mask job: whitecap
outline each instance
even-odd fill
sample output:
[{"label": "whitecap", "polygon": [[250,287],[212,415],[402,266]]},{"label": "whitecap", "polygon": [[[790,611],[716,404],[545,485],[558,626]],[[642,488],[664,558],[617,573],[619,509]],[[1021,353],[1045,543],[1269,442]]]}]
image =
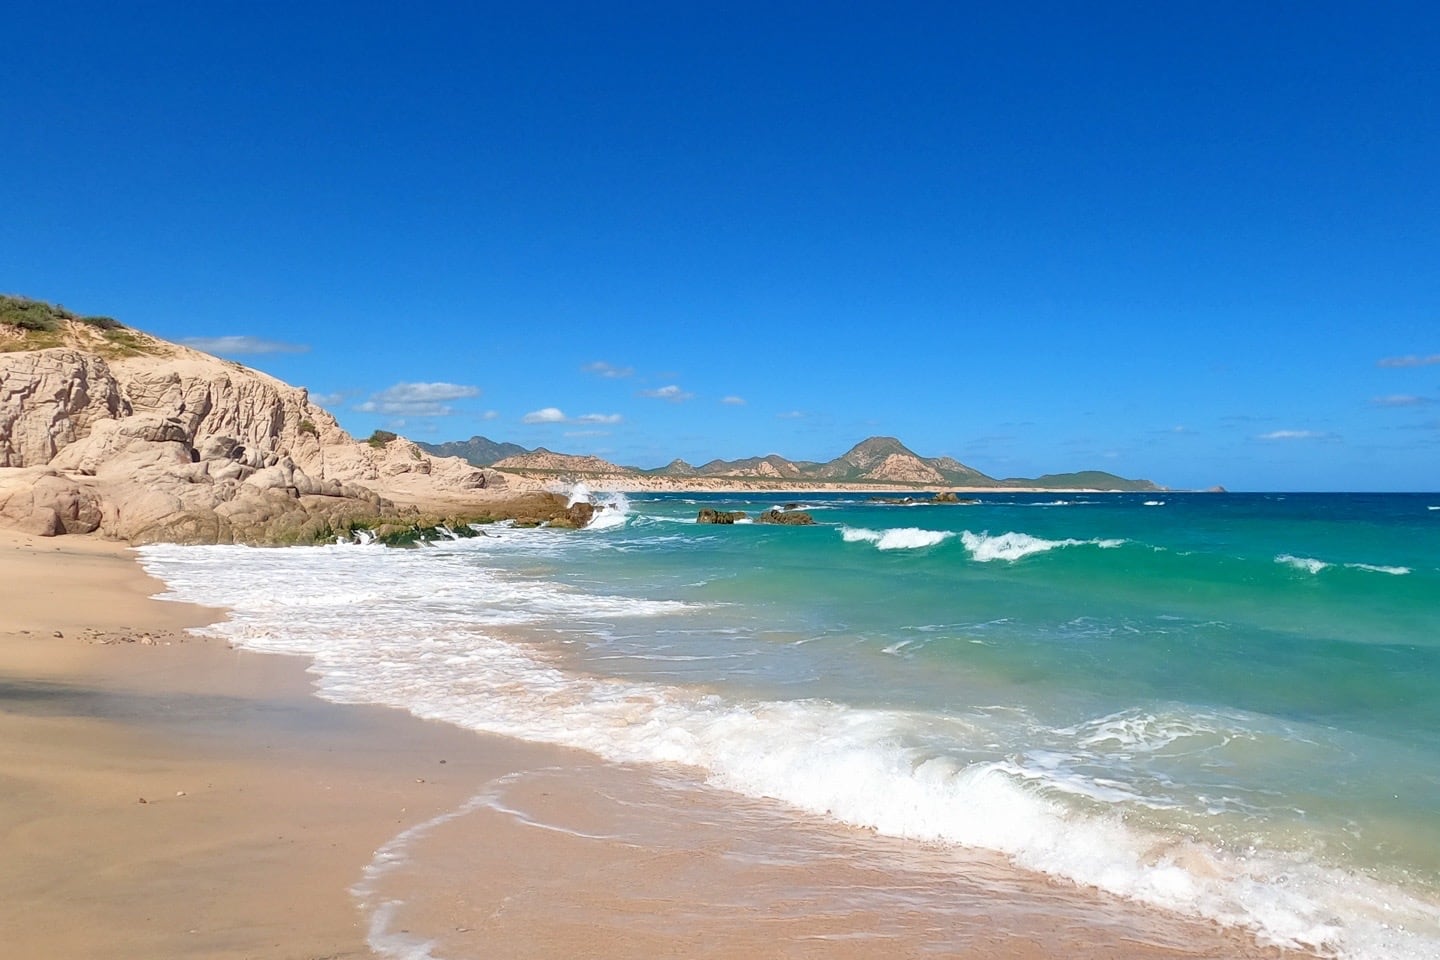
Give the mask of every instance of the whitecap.
[{"label": "whitecap", "polygon": [[988,562],[996,560],[1015,561],[1034,554],[1047,552],[1058,548],[1091,545],[1106,549],[1117,548],[1126,542],[1122,539],[1101,539],[1081,540],[1077,539],[1049,540],[1018,532],[1010,532],[993,536],[986,532],[977,534],[965,530],[961,535],[962,541],[976,562]]},{"label": "whitecap", "polygon": [[1274,558],[1276,563],[1289,566],[1315,575],[1332,565],[1329,563],[1315,558],[1301,557],[1288,554],[1281,554]]},{"label": "whitecap", "polygon": [[954,532],[928,530],[914,527],[892,528],[880,531],[842,526],[840,532],[845,542],[866,542],[874,544],[879,550],[914,549],[934,546],[954,536]]},{"label": "whitecap", "polygon": [[597,499],[593,500],[596,510],[591,519],[586,525],[586,530],[609,530],[624,527],[631,514],[631,505],[624,493],[615,492],[602,494]]},{"label": "whitecap", "polygon": [[570,486],[567,492],[567,508],[575,506],[578,503],[592,503],[592,494],[587,485],[582,482],[577,482]]},{"label": "whitecap", "polygon": [[1375,565],[1363,563],[1346,563],[1345,567],[1364,571],[1380,573],[1397,576],[1406,575],[1412,573],[1411,568],[1402,566]]}]

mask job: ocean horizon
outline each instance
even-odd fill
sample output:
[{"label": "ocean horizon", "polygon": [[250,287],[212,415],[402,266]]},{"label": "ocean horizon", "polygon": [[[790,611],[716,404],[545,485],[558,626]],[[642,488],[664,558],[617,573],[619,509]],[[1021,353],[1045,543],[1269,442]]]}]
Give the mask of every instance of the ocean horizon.
[{"label": "ocean horizon", "polygon": [[[1228,493],[976,493],[963,505],[876,504],[869,494],[588,494],[605,507],[585,531],[478,527],[486,535],[407,550],[350,544],[286,548],[148,546],[139,550],[146,569],[168,585],[167,598],[230,608],[231,618],[200,631],[249,650],[311,657],[317,695],[335,702],[381,704],[484,733],[578,748],[601,760],[709,791],[710,802],[767,801],[801,816],[873,832],[876,844],[982,851],[1043,878],[1240,931],[1257,944],[1355,960],[1420,959],[1440,950],[1440,494]],[[394,902],[382,909],[362,885],[375,950],[386,957],[455,957],[438,931],[400,937]],[[757,513],[792,502],[814,516],[814,526],[697,525],[701,507]],[[401,836],[386,856],[423,856]],[[506,809],[491,784],[476,808]]]}]

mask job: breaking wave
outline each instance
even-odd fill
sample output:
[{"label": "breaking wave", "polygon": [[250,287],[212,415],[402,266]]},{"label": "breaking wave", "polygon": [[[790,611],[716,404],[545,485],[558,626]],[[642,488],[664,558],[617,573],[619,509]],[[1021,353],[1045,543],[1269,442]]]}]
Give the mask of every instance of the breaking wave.
[{"label": "breaking wave", "polygon": [[[1314,558],[1296,556],[1288,554],[1283,554],[1275,556],[1275,562],[1313,575],[1335,566],[1336,564]],[[1347,569],[1398,576],[1408,575],[1412,572],[1411,568],[1403,566],[1379,565],[1355,562],[1357,563],[1345,563],[1340,565]]]},{"label": "breaking wave", "polygon": [[913,527],[895,528],[880,531],[864,528],[854,528],[846,526],[839,528],[844,542],[864,542],[874,544],[879,550],[912,549],[928,547],[936,545],[955,536],[953,532],[927,530]]},{"label": "breaking wave", "polygon": [[976,562],[987,562],[1002,560],[1012,562],[1034,554],[1042,553],[1061,548],[1088,545],[1111,549],[1122,546],[1126,541],[1122,539],[1081,539],[1047,540],[1019,532],[1009,532],[993,536],[986,532],[977,534],[966,530],[961,535],[962,542]]}]

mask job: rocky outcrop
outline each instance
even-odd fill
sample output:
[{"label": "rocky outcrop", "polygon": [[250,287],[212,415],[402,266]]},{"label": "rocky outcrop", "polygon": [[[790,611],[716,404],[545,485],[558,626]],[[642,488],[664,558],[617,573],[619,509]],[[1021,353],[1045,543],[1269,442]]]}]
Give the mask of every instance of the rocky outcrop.
[{"label": "rocky outcrop", "polygon": [[703,508],[698,512],[697,523],[702,524],[720,524],[727,525],[736,523],[738,520],[746,518],[747,514],[743,511],[720,511],[710,508]]},{"label": "rocky outcrop", "polygon": [[[460,517],[498,518],[515,516],[507,507],[470,502],[505,485],[504,478],[454,458],[433,458],[404,438],[374,445],[354,442],[327,412],[311,403],[307,392],[241,366],[157,340],[152,351],[109,359],[70,346],[0,354],[0,466],[0,515],[0,522],[41,536],[94,532],[131,542],[310,543],[378,522],[417,524],[438,502]],[[538,523],[568,517],[565,499],[544,494],[541,501],[521,505]]]},{"label": "rocky outcrop", "polygon": [[72,349],[60,348],[42,351],[5,354],[0,365],[0,467],[21,467],[47,464],[62,448],[87,435],[95,422],[129,415],[133,408],[102,358]]},{"label": "rocky outcrop", "polygon": [[867,502],[879,504],[912,506],[917,505],[954,505],[963,504],[972,505],[980,502],[973,498],[960,498],[955,492],[949,491],[939,492],[928,498],[906,497],[882,497],[878,496],[867,498]]},{"label": "rocky outcrop", "polygon": [[356,442],[341,428],[329,412],[311,402],[307,391],[240,365],[177,346],[163,358],[141,357],[112,363],[137,413],[148,412],[179,421],[193,444],[199,446],[216,437],[235,440],[250,453],[287,455],[301,472],[315,480],[357,484],[396,502],[419,503],[431,500],[464,498],[475,491],[502,488],[506,482],[502,475],[480,469],[457,457],[433,457],[405,437],[377,443]]},{"label": "rocky outcrop", "polygon": [[568,506],[563,515],[553,518],[548,522],[548,526],[556,528],[575,529],[583,528],[590,523],[598,509],[606,509],[602,507],[598,508],[590,502],[578,501]]},{"label": "rocky outcrop", "polygon": [[937,484],[946,482],[945,476],[922,459],[907,452],[890,454],[882,459],[879,463],[862,473],[860,478],[870,482],[920,484]]},{"label": "rocky outcrop", "polygon": [[776,509],[771,509],[760,514],[756,519],[756,523],[767,524],[794,525],[814,525],[814,520],[810,513],[802,511],[783,511]]},{"label": "rocky outcrop", "polygon": [[91,533],[99,529],[104,517],[104,502],[95,491],[48,468],[27,468],[0,473],[0,523],[34,535],[43,536]]}]

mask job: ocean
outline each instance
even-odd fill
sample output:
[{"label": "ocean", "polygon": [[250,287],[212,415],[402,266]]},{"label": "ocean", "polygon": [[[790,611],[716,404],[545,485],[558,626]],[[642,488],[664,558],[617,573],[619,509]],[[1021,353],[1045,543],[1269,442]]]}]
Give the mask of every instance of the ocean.
[{"label": "ocean", "polygon": [[[485,535],[406,551],[362,544],[278,549],[154,546],[141,549],[144,566],[168,584],[170,598],[231,608],[233,618],[205,630],[242,648],[312,657],[317,695],[340,702],[384,704],[482,732],[574,747],[618,768],[651,772],[654,790],[694,789],[722,808],[762,803],[794,815],[796,851],[809,823],[859,828],[886,852],[976,850],[1053,881],[1232,928],[1258,943],[1354,960],[1440,956],[1440,496],[1433,494],[992,494],[960,505],[878,505],[857,494],[598,495],[609,506],[582,532],[488,526]],[[372,943],[383,956],[462,958],[438,936],[400,936],[393,901],[366,900],[413,836],[398,838],[356,890],[371,916]],[[789,501],[813,513],[815,526],[696,525],[701,507],[758,512]],[[478,791],[471,809],[510,810],[493,783]]]}]

